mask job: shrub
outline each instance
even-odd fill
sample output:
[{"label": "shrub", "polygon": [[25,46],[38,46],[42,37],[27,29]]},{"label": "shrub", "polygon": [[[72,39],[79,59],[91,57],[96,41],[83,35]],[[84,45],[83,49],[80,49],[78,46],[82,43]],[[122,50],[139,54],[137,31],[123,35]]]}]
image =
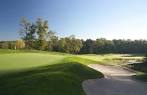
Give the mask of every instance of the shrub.
[{"label": "shrub", "polygon": [[16,43],[16,49],[20,49],[25,48],[25,42],[22,40],[17,40]]}]

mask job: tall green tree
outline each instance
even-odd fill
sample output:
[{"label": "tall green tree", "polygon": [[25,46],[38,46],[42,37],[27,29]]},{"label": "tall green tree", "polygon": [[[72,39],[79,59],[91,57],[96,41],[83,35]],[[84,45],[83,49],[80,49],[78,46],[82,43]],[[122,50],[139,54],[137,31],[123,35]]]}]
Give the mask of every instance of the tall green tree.
[{"label": "tall green tree", "polygon": [[67,37],[65,39],[64,48],[65,52],[70,53],[74,53],[72,54],[78,53],[79,53],[79,52],[83,45],[82,46],[82,41],[80,39],[76,39],[75,36],[71,35],[73,36]]},{"label": "tall green tree", "polygon": [[35,24],[33,22],[32,25],[30,27],[29,32],[29,36],[28,34],[29,38],[28,36],[29,40],[29,46],[30,48],[34,48],[35,46],[36,37],[35,33],[36,35],[36,30],[37,28]]},{"label": "tall green tree", "polygon": [[90,39],[87,39],[87,40],[83,42],[83,46],[81,50],[82,53],[87,53],[91,54],[94,53],[94,41]]},{"label": "tall green tree", "polygon": [[21,37],[25,42],[26,46],[26,48],[33,48],[33,42],[35,39],[36,26],[37,25],[33,24],[25,18],[22,18],[20,24],[21,27],[19,33]]},{"label": "tall green tree", "polygon": [[36,22],[36,26],[38,37],[38,41],[39,49],[41,50],[45,50],[47,45],[46,37],[49,30],[48,23],[49,22],[40,18],[38,18]]},{"label": "tall green tree", "polygon": [[60,40],[58,42],[58,50],[62,52],[66,52],[65,47],[66,43],[65,38],[60,38]]},{"label": "tall green tree", "polygon": [[24,41],[25,41],[26,47],[27,49],[29,46],[29,40],[30,28],[31,24],[30,21],[29,21],[24,17],[23,17],[20,22],[20,26],[21,26],[19,33],[19,34]]},{"label": "tall green tree", "polygon": [[58,51],[58,45],[59,47],[58,42],[58,37],[56,36],[56,32],[50,31],[49,31],[47,35],[48,47],[49,52],[50,51],[54,50],[52,51]]}]

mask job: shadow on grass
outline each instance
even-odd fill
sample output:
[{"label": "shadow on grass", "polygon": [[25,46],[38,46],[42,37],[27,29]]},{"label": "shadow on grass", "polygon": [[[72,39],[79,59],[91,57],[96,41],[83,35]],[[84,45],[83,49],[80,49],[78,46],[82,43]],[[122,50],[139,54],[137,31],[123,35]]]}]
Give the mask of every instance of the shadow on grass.
[{"label": "shadow on grass", "polygon": [[139,74],[133,76],[133,77],[142,81],[143,81],[147,82],[147,63],[139,63],[135,64],[131,64],[127,66],[132,69],[140,72],[141,73],[137,73]]},{"label": "shadow on grass", "polygon": [[37,68],[32,70],[14,73],[11,73],[3,75],[0,76],[0,95],[85,95],[81,85],[82,81],[87,80],[85,79],[102,78],[103,76],[104,75],[84,65],[77,63],[69,62],[71,63],[65,63],[47,66]]},{"label": "shadow on grass", "polygon": [[137,79],[142,81],[147,82],[147,73],[142,73],[140,74],[134,75],[133,77]]}]

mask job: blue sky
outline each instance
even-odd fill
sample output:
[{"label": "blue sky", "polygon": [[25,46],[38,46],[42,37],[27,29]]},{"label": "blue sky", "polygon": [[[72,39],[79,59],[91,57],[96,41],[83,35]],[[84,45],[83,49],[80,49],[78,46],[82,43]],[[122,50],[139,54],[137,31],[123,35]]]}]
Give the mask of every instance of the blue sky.
[{"label": "blue sky", "polygon": [[22,17],[26,17],[31,21],[35,21],[36,18],[41,17],[45,19],[49,22],[50,29],[56,31],[58,36],[62,37],[67,36],[74,34],[79,38],[85,39],[89,38],[94,39],[103,37],[109,39],[147,39],[147,1],[145,0],[0,0],[0,40],[12,40],[19,39],[19,37],[18,32],[20,27],[19,24],[20,20]]}]

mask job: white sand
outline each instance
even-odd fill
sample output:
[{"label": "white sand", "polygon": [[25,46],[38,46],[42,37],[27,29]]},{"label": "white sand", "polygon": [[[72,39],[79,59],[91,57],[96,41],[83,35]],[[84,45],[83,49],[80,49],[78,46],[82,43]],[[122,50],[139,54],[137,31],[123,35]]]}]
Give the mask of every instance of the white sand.
[{"label": "white sand", "polygon": [[121,67],[114,66],[110,66],[94,64],[89,64],[91,65],[87,65],[90,67],[101,72],[105,75],[105,78],[99,79],[91,79],[84,81],[82,85],[84,90],[87,95],[147,95],[147,83],[138,81],[134,79],[133,80],[131,76],[136,74],[135,72],[121,68]]}]

